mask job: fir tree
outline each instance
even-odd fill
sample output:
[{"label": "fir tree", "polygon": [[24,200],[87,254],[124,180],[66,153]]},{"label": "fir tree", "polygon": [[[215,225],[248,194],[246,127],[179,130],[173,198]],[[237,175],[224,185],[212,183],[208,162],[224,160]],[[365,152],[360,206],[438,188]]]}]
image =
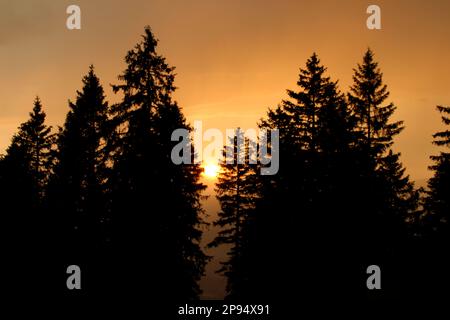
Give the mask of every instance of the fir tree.
[{"label": "fir tree", "polygon": [[54,146],[55,136],[51,132],[51,127],[47,126],[45,123],[46,114],[42,111],[42,105],[39,96],[35,98],[33,110],[30,114],[30,119],[21,125],[18,133],[13,140],[13,144],[15,143],[27,153],[27,157],[29,161],[29,169],[34,181],[35,194],[34,205],[40,205],[43,199],[45,192],[45,188],[47,184],[53,159],[52,147]]},{"label": "fir tree", "polygon": [[[262,199],[257,209],[258,247],[261,243],[267,250],[259,249],[260,265],[265,261],[281,261],[293,253],[301,251],[303,259],[300,268],[297,264],[269,267],[278,271],[277,279],[267,279],[266,283],[276,292],[284,289],[280,283],[287,283],[299,285],[313,297],[323,295],[326,287],[340,287],[335,278],[327,277],[324,268],[334,257],[343,255],[343,237],[348,237],[348,222],[352,218],[346,198],[352,191],[355,173],[355,164],[351,162],[354,155],[355,137],[354,129],[355,121],[350,112],[343,94],[339,92],[336,82],[331,81],[315,53],[307,61],[305,69],[301,69],[298,83],[299,91],[288,90],[289,100],[284,100],[276,110],[269,110],[268,115],[261,123],[261,128],[280,129],[280,171],[276,176],[263,178]],[[299,274],[308,275],[300,280]]]},{"label": "fir tree", "polygon": [[[361,262],[361,271],[370,264],[377,264],[383,269],[385,273],[393,275],[401,271],[401,261],[411,249],[408,221],[417,213],[418,194],[400,162],[400,154],[394,152],[392,148],[395,136],[399,134],[404,128],[402,121],[391,121],[396,108],[395,104],[386,102],[389,96],[389,91],[383,81],[383,75],[374,59],[373,53],[369,48],[363,58],[363,62],[354,69],[353,84],[348,95],[348,99],[356,121],[358,136],[357,146],[360,152],[359,161],[361,169],[357,189],[353,196],[361,210],[356,217],[357,237],[366,249],[359,258]],[[402,290],[401,285],[396,287],[395,283],[402,283],[398,281],[389,281],[385,296],[396,295],[396,290]],[[401,273],[396,275],[401,278]]]},{"label": "fir tree", "polygon": [[[430,157],[435,162],[430,168],[434,173],[433,177],[429,180],[428,185],[427,197],[425,201],[425,205],[426,215],[424,221],[428,224],[429,236],[438,238],[443,242],[447,241],[450,234],[450,170],[450,152],[447,151],[450,146],[450,129],[433,134],[434,139],[433,143],[438,146],[445,148],[445,151],[441,151],[439,155]],[[450,107],[442,106],[437,106],[437,110],[442,114],[442,120],[445,125],[450,125],[450,119],[448,115],[450,114]]]},{"label": "fir tree", "polygon": [[190,129],[179,107],[172,97],[174,90],[174,68],[167,64],[164,57],[156,53],[157,41],[148,26],[141,41],[126,56],[127,69],[118,77],[122,84],[113,85],[113,91],[123,93],[123,100],[112,107],[112,120],[116,127],[114,143],[111,153],[112,157],[113,170],[109,184],[112,215],[112,239],[127,265],[120,264],[127,274],[120,285],[137,289],[144,287],[146,282],[143,278],[148,279],[148,286],[162,298],[183,299],[197,298],[200,291],[197,282],[201,277],[207,258],[199,247],[201,232],[199,228],[202,223],[200,202],[201,191],[206,187],[198,181],[202,170],[198,164],[175,166],[170,157],[172,148],[175,144],[171,139],[172,132],[179,128]]},{"label": "fir tree", "polygon": [[[363,155],[362,160],[364,166],[363,181],[364,187],[362,187],[366,192],[363,196],[369,209],[373,211],[376,216],[369,217],[376,220],[381,217],[391,219],[392,224],[397,219],[404,221],[415,211],[417,204],[417,193],[409,179],[405,174],[399,158],[400,154],[392,152],[393,139],[404,129],[402,121],[391,122],[391,118],[396,109],[394,104],[385,102],[389,95],[388,87],[383,83],[382,74],[377,64],[374,60],[372,51],[368,49],[363,58],[363,63],[358,65],[354,72],[353,81],[348,98],[355,116],[360,139],[358,143]],[[373,235],[374,241],[386,244],[399,234],[396,229],[395,234],[382,232],[380,227],[379,233],[392,238],[384,241]],[[390,225],[386,222],[379,222],[383,225]],[[397,220],[397,223],[403,224]]]},{"label": "fir tree", "polygon": [[363,63],[358,65],[354,72],[353,79],[354,83],[350,88],[350,92],[348,98],[353,110],[356,120],[358,124],[358,128],[361,133],[361,142],[367,149],[369,154],[374,157],[382,155],[393,143],[393,137],[400,133],[403,129],[403,121],[391,122],[391,117],[396,109],[395,105],[392,103],[385,104],[385,100],[389,97],[389,92],[382,79],[383,75],[378,67],[378,63],[374,61],[374,54],[369,48],[363,58]]},{"label": "fir tree", "polygon": [[[67,115],[65,123],[58,137],[58,153],[53,184],[55,195],[60,205],[59,210],[69,217],[73,223],[70,228],[79,233],[86,233],[85,227],[99,225],[102,218],[98,216],[104,209],[103,184],[105,177],[105,160],[104,147],[108,134],[106,129],[107,123],[108,104],[105,100],[103,89],[92,65],[89,72],[83,79],[83,87],[81,92],[77,90],[77,97],[75,103],[69,101],[70,110]],[[88,223],[85,219],[93,221]]]},{"label": "fir tree", "polygon": [[248,279],[249,275],[250,254],[248,245],[254,225],[256,204],[259,198],[260,187],[258,167],[257,163],[250,163],[250,159],[258,159],[255,155],[249,153],[256,150],[254,142],[245,137],[241,130],[237,129],[234,137],[230,137],[229,144],[224,148],[221,169],[216,186],[217,198],[220,202],[221,210],[214,225],[222,227],[216,238],[210,243],[208,247],[216,247],[220,245],[231,245],[228,254],[229,259],[222,263],[222,268],[217,271],[227,276],[227,298],[234,299],[249,297]]},{"label": "fir tree", "polygon": [[[43,111],[41,101],[37,96],[29,120],[20,125],[19,130],[14,136],[5,156],[0,160],[0,193],[2,197],[2,212],[5,218],[3,226],[2,237],[5,237],[6,248],[5,253],[6,268],[8,276],[5,285],[13,293],[25,295],[39,287],[40,281],[36,279],[36,287],[30,288],[26,274],[29,266],[40,260],[44,254],[45,248],[45,239],[47,232],[47,219],[43,205],[47,184],[52,162],[52,150],[55,136],[51,133],[51,128],[45,124],[46,115]],[[36,267],[36,272],[43,271],[43,264]]]},{"label": "fir tree", "polygon": [[[65,252],[69,255],[66,259],[66,267],[75,261],[83,269],[93,270],[94,264],[91,260],[99,255],[99,250],[106,240],[106,196],[105,192],[106,164],[105,142],[108,138],[108,107],[101,84],[94,71],[94,67],[90,66],[88,74],[82,80],[83,86],[81,91],[77,91],[76,102],[69,101],[70,110],[67,115],[65,123],[58,136],[56,164],[51,180],[48,200],[52,215],[55,237],[65,244]],[[95,283],[100,282],[98,275]]]},{"label": "fir tree", "polygon": [[448,273],[450,266],[448,259],[450,231],[450,156],[448,149],[450,146],[450,131],[447,129],[450,124],[450,107],[442,106],[437,106],[437,110],[441,113],[442,122],[447,126],[445,130],[438,132],[433,135],[434,140],[433,144],[443,148],[439,155],[431,156],[434,164],[428,168],[433,171],[433,175],[428,182],[428,187],[424,201],[424,211],[420,219],[422,240],[423,244],[421,248],[422,252],[414,252],[421,262],[419,265],[421,273],[427,275],[426,280],[419,288],[426,292],[431,292],[430,297],[441,299],[446,293],[450,284],[450,277]]},{"label": "fir tree", "polygon": [[[30,188],[30,195],[22,204],[37,208],[41,206],[45,195],[45,191],[53,160],[52,148],[54,144],[54,136],[51,132],[51,128],[45,124],[46,115],[42,110],[42,105],[38,96],[35,98],[33,110],[30,114],[30,119],[24,123],[20,125],[18,133],[14,135],[12,142],[8,149],[6,154],[2,160],[5,166],[4,175],[5,179],[8,174],[13,181],[15,176],[8,173],[8,169],[17,174],[17,177],[24,177],[23,185]],[[20,188],[21,182],[16,185]],[[24,182],[28,179],[28,183]]]}]

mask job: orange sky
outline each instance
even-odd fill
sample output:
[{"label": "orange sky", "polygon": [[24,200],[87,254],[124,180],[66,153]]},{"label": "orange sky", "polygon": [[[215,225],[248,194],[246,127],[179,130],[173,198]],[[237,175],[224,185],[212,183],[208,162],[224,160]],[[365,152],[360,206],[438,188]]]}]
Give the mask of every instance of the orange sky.
[{"label": "orange sky", "polygon": [[[123,56],[138,40],[145,24],[150,24],[160,41],[159,49],[178,70],[176,98],[183,108],[189,121],[204,120],[204,127],[233,128],[239,126],[243,128],[253,127],[269,106],[274,106],[286,96],[285,89],[295,87],[298,71],[313,51],[317,52],[333,78],[340,80],[341,89],[346,91],[351,81],[352,70],[368,46],[372,47],[380,63],[391,92],[391,99],[399,107],[395,118],[405,120],[407,128],[397,140],[396,149],[402,152],[404,162],[414,179],[427,178],[428,155],[437,151],[431,144],[431,134],[440,128],[439,116],[434,110],[435,104],[450,104],[450,1],[290,1],[286,0],[268,1],[207,0],[175,1],[1,1],[0,16],[0,152],[3,152],[20,122],[25,121],[36,93],[41,96],[50,124],[61,125],[68,109],[67,98],[73,99],[90,62],[95,65],[110,101],[117,100],[108,84],[116,82],[116,77],[124,68]],[[366,29],[366,9],[369,4],[378,4],[382,11],[382,31],[370,31]],[[75,3],[81,7],[82,30],[68,31],[65,26],[67,5]]]},{"label": "orange sky", "polygon": [[[333,79],[339,79],[341,89],[346,91],[351,83],[352,69],[361,58],[368,45],[374,50],[391,93],[390,99],[399,107],[394,119],[405,120],[406,129],[396,141],[395,149],[402,152],[402,159],[412,177],[422,183],[428,176],[429,155],[438,152],[431,144],[431,135],[442,128],[439,116],[433,107],[438,104],[450,105],[450,1],[413,1],[409,0],[383,1],[356,1],[222,0],[64,1],[41,0],[29,1],[12,1],[0,0],[0,153],[4,152],[19,124],[27,119],[35,95],[40,94],[50,125],[61,125],[68,110],[67,98],[74,99],[76,90],[80,89],[82,76],[87,73],[89,64],[93,63],[104,86],[109,102],[117,101],[109,85],[125,67],[123,58],[139,39],[146,24],[150,25],[160,41],[159,51],[166,56],[170,64],[176,66],[178,88],[175,97],[184,110],[189,121],[204,120],[204,128],[215,127],[220,129],[240,127],[244,129],[253,127],[270,106],[274,106],[286,97],[285,90],[295,88],[299,67],[303,67],[307,58],[316,50]],[[378,4],[382,11],[382,31],[369,31],[366,27],[366,7],[371,4]],[[66,30],[66,6],[76,4],[81,7],[82,30]],[[205,295],[216,296],[220,294],[215,284],[223,284],[223,279],[214,276],[211,269],[208,273],[213,284]],[[206,204],[208,211],[212,212],[219,206],[212,196]],[[210,193],[212,181],[208,181]]]}]

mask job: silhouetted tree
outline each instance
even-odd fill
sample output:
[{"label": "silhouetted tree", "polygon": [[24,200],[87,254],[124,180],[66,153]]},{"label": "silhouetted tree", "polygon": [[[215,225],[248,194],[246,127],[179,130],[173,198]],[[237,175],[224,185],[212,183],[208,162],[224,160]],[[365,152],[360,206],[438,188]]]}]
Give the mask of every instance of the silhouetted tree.
[{"label": "silhouetted tree", "polygon": [[450,232],[450,153],[447,151],[450,146],[450,132],[448,128],[450,121],[448,114],[450,114],[450,107],[442,106],[437,106],[437,110],[442,114],[442,121],[448,127],[444,130],[433,134],[434,139],[433,144],[444,148],[439,155],[431,156],[434,164],[428,168],[433,171],[433,175],[428,182],[428,188],[425,193],[423,201],[423,212],[420,218],[420,245],[416,247],[413,253],[415,265],[413,270],[420,275],[415,282],[415,292],[418,296],[423,297],[422,292],[428,292],[427,298],[443,300],[442,299],[448,297],[448,288],[450,285],[450,277],[448,273],[450,266],[448,259]]},{"label": "silhouetted tree", "polygon": [[258,173],[259,165],[255,162],[258,160],[256,142],[244,136],[243,130],[237,129],[234,137],[230,137],[229,144],[224,147],[222,161],[220,165],[221,169],[216,186],[217,198],[220,202],[221,210],[214,225],[222,227],[215,239],[210,243],[208,247],[216,247],[220,245],[229,245],[228,260],[222,263],[222,267],[217,271],[227,276],[227,298],[234,299],[248,297],[249,291],[247,280],[251,271],[249,267],[251,255],[248,244],[254,224],[256,204],[259,198],[260,186]]},{"label": "silhouetted tree", "polygon": [[[29,197],[26,197],[26,201],[16,204],[37,208],[41,205],[45,194],[45,188],[47,184],[52,162],[52,147],[54,143],[54,135],[51,134],[51,128],[45,124],[45,114],[42,110],[40,99],[36,97],[33,110],[30,114],[30,119],[21,125],[17,134],[15,134],[4,158],[2,159],[4,167],[3,173],[4,180],[8,176],[12,180],[8,182],[14,182],[16,174],[19,182],[13,184],[19,187],[13,191],[5,182],[5,189],[11,189],[10,193],[14,193],[20,190],[20,185],[24,185],[25,191],[29,186]],[[20,177],[24,180],[20,182]]]},{"label": "silhouetted tree", "polygon": [[[52,162],[52,149],[55,137],[51,133],[51,128],[45,124],[45,114],[42,110],[42,105],[40,100],[37,96],[29,120],[20,125],[19,130],[14,136],[5,156],[0,160],[0,193],[2,197],[2,211],[4,219],[2,225],[2,235],[6,249],[4,259],[7,270],[5,287],[13,292],[25,296],[38,288],[40,283],[37,279],[34,287],[29,285],[29,277],[26,276],[29,271],[30,266],[35,266],[43,255],[44,244],[42,240],[46,233],[45,214],[43,207],[43,202]],[[41,270],[40,266],[36,266],[36,273]]]},{"label": "silhouetted tree", "polygon": [[[255,281],[256,293],[272,295],[287,290],[289,286],[297,286],[308,293],[310,299],[324,297],[328,291],[337,290],[339,278],[332,275],[326,270],[343,252],[341,237],[348,237],[343,228],[350,219],[347,200],[351,194],[355,163],[351,163],[355,144],[354,121],[343,94],[339,92],[336,82],[332,82],[325,74],[326,68],[321,65],[317,55],[313,54],[307,61],[305,69],[301,69],[298,83],[299,91],[288,90],[289,100],[284,100],[276,110],[269,110],[268,115],[261,123],[261,129],[280,129],[280,169],[277,175],[263,177],[262,199],[257,207],[256,240],[258,263],[253,267],[260,269],[252,274],[260,277],[260,285]],[[292,256],[297,251],[301,257],[300,263],[280,263]]]},{"label": "silhouetted tree", "polygon": [[392,151],[393,140],[404,128],[402,121],[393,122],[391,118],[396,109],[394,103],[386,103],[389,93],[387,86],[383,83],[382,74],[373,57],[373,53],[369,48],[363,58],[363,62],[354,69],[353,84],[348,95],[348,99],[357,122],[358,144],[360,150],[361,176],[359,182],[358,191],[354,195],[361,208],[358,224],[358,238],[365,248],[361,255],[361,271],[371,264],[378,264],[383,271],[385,281],[384,290],[384,296],[396,296],[401,287],[394,284],[402,281],[395,281],[396,272],[401,272],[400,261],[403,255],[408,249],[408,226],[407,221],[416,213],[418,202],[418,192],[406,174],[400,160],[400,154]]},{"label": "silhouetted tree", "polygon": [[[66,245],[64,253],[68,255],[65,259],[65,268],[74,263],[80,266],[82,270],[93,273],[93,268],[100,262],[92,263],[93,259],[99,257],[99,250],[106,240],[106,203],[105,187],[107,156],[105,149],[105,144],[109,134],[108,127],[108,105],[105,101],[104,92],[98,77],[94,74],[94,67],[90,66],[89,73],[82,79],[83,85],[82,91],[77,91],[77,97],[75,103],[69,101],[70,110],[67,115],[65,123],[58,136],[58,149],[56,163],[49,190],[49,208],[53,212],[52,221],[55,227],[56,238]],[[84,282],[89,284],[100,283],[100,275],[97,275],[96,280]]]},{"label": "silhouetted tree", "polygon": [[33,182],[35,191],[34,194],[34,198],[31,202],[34,206],[39,206],[42,202],[44,195],[46,186],[50,172],[52,160],[52,147],[56,138],[51,132],[51,128],[45,124],[46,115],[42,110],[42,105],[38,96],[36,97],[33,110],[30,114],[30,119],[21,125],[17,134],[13,139],[13,144],[16,144],[26,152],[29,163],[29,169],[34,181]]},{"label": "silhouetted tree", "polygon": [[[417,207],[417,193],[414,189],[409,177],[404,175],[404,171],[399,159],[399,154],[393,153],[391,148],[393,144],[393,138],[403,130],[403,121],[392,122],[391,118],[396,109],[393,103],[384,104],[390,93],[382,80],[382,74],[373,58],[373,53],[369,48],[363,57],[363,63],[358,65],[354,72],[353,81],[348,98],[357,121],[357,126],[360,133],[359,145],[365,157],[364,164],[365,168],[364,177],[364,194],[361,195],[366,203],[365,214],[368,220],[366,225],[372,225],[371,231],[367,235],[373,240],[373,245],[382,250],[392,247],[402,234],[401,227],[405,225],[404,221]],[[369,250],[373,256],[374,251]]]},{"label": "silhouetted tree", "polygon": [[123,93],[122,101],[112,107],[112,115],[116,128],[114,143],[111,153],[113,168],[110,184],[112,240],[118,251],[120,259],[117,263],[122,269],[118,273],[124,276],[118,280],[118,287],[128,288],[130,292],[142,293],[143,288],[149,288],[161,299],[192,299],[197,297],[200,292],[197,282],[202,274],[207,258],[199,247],[201,216],[202,210],[200,205],[201,191],[206,187],[198,181],[202,170],[198,164],[175,165],[171,159],[171,149],[178,142],[171,142],[172,131],[179,128],[190,129],[179,107],[172,97],[174,90],[174,68],[169,66],[163,57],[156,52],[157,41],[148,26],[142,40],[126,56],[127,69],[118,77],[123,83],[113,86],[113,91]]},{"label": "silhouetted tree", "polygon": [[[434,170],[434,174],[428,183],[428,188],[427,197],[425,202],[425,206],[427,213],[426,219],[430,226],[430,232],[444,242],[448,242],[448,238],[450,235],[449,223],[450,225],[450,153],[442,150],[439,155],[430,157],[434,161],[434,165],[430,166],[430,170]],[[447,128],[447,130],[439,132],[433,135],[435,145],[446,148],[450,148],[450,132]],[[442,120],[445,125],[450,125],[450,120],[448,114],[450,114],[450,107],[438,106],[437,109],[442,115]]]},{"label": "silhouetted tree", "polygon": [[[289,286],[297,286],[308,292],[309,298],[313,300],[348,295],[358,298],[364,297],[367,290],[365,286],[366,268],[372,264],[392,266],[395,254],[406,240],[406,219],[416,210],[418,193],[414,189],[399,160],[399,155],[392,152],[393,137],[402,130],[402,122],[389,122],[396,106],[382,104],[388,96],[387,88],[382,83],[381,74],[370,50],[364,56],[364,61],[355,72],[354,83],[347,100],[337,87],[337,83],[331,81],[316,54],[309,58],[304,69],[300,69],[299,91],[288,90],[289,100],[285,100],[274,110],[269,110],[267,117],[261,121],[261,128],[280,130],[280,169],[278,175],[261,178],[261,197],[256,206],[256,231],[249,245],[256,257],[249,267],[255,295],[269,296],[287,290]],[[301,264],[280,263],[294,252],[301,254]],[[334,272],[329,271],[331,265]]]},{"label": "silhouetted tree", "polygon": [[350,102],[359,126],[359,130],[362,134],[361,138],[369,153],[375,157],[379,156],[393,144],[393,137],[398,134],[403,130],[403,121],[391,122],[390,119],[396,108],[393,103],[384,104],[389,95],[386,85],[383,84],[382,79],[383,75],[378,67],[378,63],[374,61],[372,51],[368,49],[363,58],[363,63],[358,65],[354,72],[353,79],[354,83],[351,87],[348,96]]}]

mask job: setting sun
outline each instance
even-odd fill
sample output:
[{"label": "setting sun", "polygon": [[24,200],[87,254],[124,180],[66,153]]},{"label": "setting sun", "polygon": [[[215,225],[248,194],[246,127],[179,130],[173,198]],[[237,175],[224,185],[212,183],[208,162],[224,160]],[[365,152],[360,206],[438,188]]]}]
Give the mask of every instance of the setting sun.
[{"label": "setting sun", "polygon": [[204,173],[203,171],[204,176],[205,176],[209,178],[215,178],[218,176],[220,168],[217,164],[213,163],[208,163],[204,165]]}]

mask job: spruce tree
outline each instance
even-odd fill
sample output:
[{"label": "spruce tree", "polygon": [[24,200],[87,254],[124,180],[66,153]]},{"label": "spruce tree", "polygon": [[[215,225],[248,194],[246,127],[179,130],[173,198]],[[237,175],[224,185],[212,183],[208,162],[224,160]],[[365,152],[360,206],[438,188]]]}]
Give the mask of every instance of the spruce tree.
[{"label": "spruce tree", "polygon": [[387,89],[387,85],[383,84],[383,75],[378,67],[378,63],[374,61],[374,53],[368,48],[363,58],[363,62],[354,69],[353,81],[348,98],[353,110],[361,136],[361,144],[365,146],[369,154],[375,158],[383,154],[393,143],[393,138],[403,130],[403,121],[392,122],[391,117],[396,109],[394,103],[384,103],[390,94]]},{"label": "spruce tree", "polygon": [[[378,63],[374,61],[374,54],[369,48],[363,57],[363,63],[358,65],[354,72],[353,81],[348,98],[355,116],[360,139],[358,144],[365,156],[365,176],[371,181],[367,187],[367,196],[376,202],[375,206],[380,214],[387,215],[395,208],[402,208],[397,216],[403,214],[402,218],[415,209],[416,204],[413,199],[417,196],[408,177],[404,175],[404,170],[399,160],[400,155],[392,151],[393,140],[404,128],[402,121],[392,122],[391,118],[396,109],[394,104],[385,102],[389,95],[387,85],[383,84],[382,73],[378,67]],[[393,200],[389,200],[389,192],[396,200],[404,203],[399,206],[390,206]]]},{"label": "spruce tree", "polygon": [[450,277],[448,273],[450,266],[448,259],[450,232],[450,153],[447,151],[450,146],[450,131],[447,129],[450,124],[450,107],[446,106],[437,106],[437,110],[441,113],[442,121],[446,127],[443,131],[438,132],[433,135],[434,140],[433,144],[442,148],[439,154],[430,157],[434,163],[428,168],[434,172],[428,182],[428,186],[423,201],[423,212],[420,218],[420,247],[413,253],[416,258],[416,268],[418,274],[423,275],[418,279],[422,281],[415,285],[417,288],[415,292],[428,292],[427,298],[438,300],[448,296],[447,292],[450,285]]},{"label": "spruce tree", "polygon": [[[388,274],[393,274],[402,253],[407,251],[408,233],[408,226],[407,222],[416,212],[417,208],[418,194],[400,162],[400,154],[394,152],[392,148],[395,136],[399,134],[404,128],[402,121],[391,121],[396,108],[395,104],[386,102],[389,96],[389,91],[383,81],[383,75],[374,59],[374,54],[369,48],[363,58],[363,62],[354,69],[353,84],[348,95],[348,99],[356,121],[358,136],[357,146],[360,152],[359,161],[361,165],[361,172],[358,187],[359,192],[354,193],[360,207],[360,213],[357,217],[358,232],[357,236],[361,244],[365,244],[366,249],[361,257],[361,270],[372,264],[377,264]],[[388,286],[393,286],[394,281],[389,281]]]},{"label": "spruce tree", "polygon": [[123,100],[112,107],[112,121],[115,125],[115,137],[110,155],[113,169],[109,183],[111,206],[111,222],[113,242],[123,261],[118,263],[122,268],[123,277],[118,285],[132,290],[136,293],[147,287],[162,299],[192,299],[198,297],[200,289],[197,283],[203,273],[207,258],[200,248],[199,241],[201,236],[202,212],[200,204],[201,192],[206,187],[198,181],[202,170],[198,164],[175,165],[171,159],[171,151],[176,142],[171,142],[172,131],[181,128],[191,130],[177,103],[173,100],[175,69],[167,64],[165,58],[156,52],[157,42],[150,28],[146,27],[141,41],[125,57],[127,68],[119,77],[121,83],[113,86],[113,91],[123,93]]},{"label": "spruce tree", "polygon": [[[354,163],[351,163],[355,142],[354,121],[343,94],[338,91],[337,82],[333,82],[325,73],[326,69],[322,64],[315,53],[306,61],[306,67],[300,70],[298,85],[298,91],[288,90],[289,100],[285,100],[274,110],[269,110],[268,115],[261,123],[261,128],[280,130],[280,171],[276,176],[263,178],[262,199],[257,209],[258,247],[261,243],[267,250],[259,249],[260,265],[265,261],[281,261],[295,252],[301,252],[302,260],[301,264],[270,265],[270,268],[278,271],[277,277],[266,281],[274,292],[285,290],[282,283],[300,286],[313,299],[325,294],[326,287],[332,291],[341,286],[336,277],[328,276],[325,268],[338,256],[343,256],[343,238],[348,237],[348,222],[351,216],[347,199],[353,188]],[[268,254],[270,259],[263,258]],[[264,277],[264,272],[259,276]]]},{"label": "spruce tree", "polygon": [[[77,91],[76,102],[69,101],[70,110],[67,115],[65,123],[58,136],[56,162],[49,189],[49,206],[52,212],[52,219],[55,235],[65,246],[65,261],[66,267],[75,262],[84,270],[92,271],[98,262],[93,264],[93,257],[99,257],[99,249],[106,243],[106,197],[105,190],[106,168],[106,160],[105,144],[108,138],[108,107],[100,81],[91,64],[88,74],[84,76],[82,80],[83,86],[81,91]],[[97,278],[88,284],[100,283],[100,278],[97,274]]]},{"label": "spruce tree", "polygon": [[[46,115],[42,109],[42,105],[40,100],[37,96],[29,120],[20,125],[19,130],[14,136],[11,144],[8,148],[6,154],[0,162],[0,193],[2,197],[2,211],[4,218],[2,237],[5,237],[5,262],[7,278],[4,285],[10,292],[26,296],[32,291],[36,290],[42,284],[40,278],[36,280],[35,286],[29,286],[29,279],[26,275],[31,265],[35,266],[37,261],[41,260],[46,250],[47,220],[43,205],[52,162],[52,152],[54,141],[54,136],[51,132],[51,128],[45,124]],[[42,263],[36,266],[35,272],[44,271]]]},{"label": "spruce tree", "polygon": [[[49,176],[53,161],[53,154],[52,150],[55,140],[50,127],[45,124],[46,115],[42,109],[42,105],[39,97],[36,97],[32,111],[29,120],[20,125],[18,133],[14,135],[11,143],[3,160],[5,168],[5,177],[9,175],[12,180],[14,180],[13,175],[8,173],[8,169],[17,173],[17,177],[23,177],[24,181],[29,179],[28,183],[24,182],[24,187],[28,186],[31,190],[28,197],[21,203],[29,208],[38,208],[42,205]],[[21,182],[16,185],[20,189]]]},{"label": "spruce tree", "polygon": [[24,148],[25,151],[29,160],[30,172],[33,176],[35,192],[35,198],[32,203],[37,206],[41,204],[45,193],[45,188],[47,184],[53,159],[52,147],[53,147],[55,140],[55,136],[51,132],[51,127],[47,126],[45,123],[46,114],[42,111],[42,105],[39,96],[35,98],[33,110],[30,114],[30,119],[21,125],[18,133],[14,139],[13,143],[17,143],[19,147]]},{"label": "spruce tree", "polygon": [[216,186],[217,198],[220,202],[221,210],[214,225],[222,227],[215,239],[208,246],[215,247],[222,245],[229,245],[228,260],[222,263],[222,267],[217,271],[227,276],[227,298],[232,299],[248,298],[250,296],[248,280],[249,276],[252,271],[250,268],[251,256],[249,245],[254,228],[256,204],[259,198],[260,187],[258,165],[254,163],[250,163],[250,159],[257,159],[256,155],[250,153],[255,150],[256,142],[244,137],[242,130],[237,129],[234,137],[230,137],[229,144],[224,147],[221,169]]},{"label": "spruce tree", "polygon": [[[433,135],[434,140],[432,144],[445,148],[439,155],[430,157],[435,163],[429,168],[433,171],[433,175],[428,182],[428,187],[427,196],[425,200],[425,204],[426,216],[424,220],[427,223],[429,236],[438,238],[442,242],[448,242],[450,231],[449,227],[450,223],[450,155],[448,149],[450,146],[450,130],[446,130],[438,132]],[[450,107],[442,106],[437,106],[437,110],[442,114],[442,121],[446,126],[450,125]]]}]

